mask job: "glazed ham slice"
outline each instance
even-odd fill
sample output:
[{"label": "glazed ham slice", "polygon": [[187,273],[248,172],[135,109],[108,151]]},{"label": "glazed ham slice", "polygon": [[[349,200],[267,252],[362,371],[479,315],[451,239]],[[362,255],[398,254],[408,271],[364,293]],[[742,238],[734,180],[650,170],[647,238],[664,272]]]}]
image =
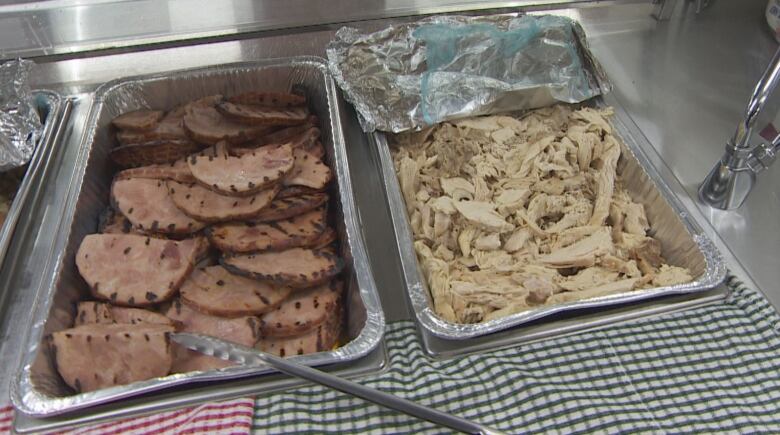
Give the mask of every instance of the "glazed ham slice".
[{"label": "glazed ham slice", "polygon": [[273,144],[292,143],[296,144],[299,143],[304,146],[313,144],[320,135],[320,130],[316,126],[317,120],[315,116],[310,115],[305,124],[288,127],[265,135],[252,143],[255,146],[259,146]]},{"label": "glazed ham slice", "polygon": [[155,164],[162,164],[174,162],[200,150],[201,146],[187,139],[163,139],[154,141],[122,145],[111,150],[110,157],[114,162],[123,167],[132,167]]},{"label": "glazed ham slice", "polygon": [[205,188],[197,184],[185,184],[169,181],[167,185],[172,200],[179,209],[192,218],[205,222],[223,222],[228,221],[250,219],[259,214],[264,208],[270,204],[280,189],[279,186],[273,186],[249,196],[241,197],[223,195]]},{"label": "glazed ham slice", "polygon": [[179,209],[170,197],[166,183],[161,180],[132,178],[115,180],[112,186],[112,198],[114,206],[137,228],[146,231],[165,234],[189,234],[203,229],[205,224],[188,216]]},{"label": "glazed ham slice", "polygon": [[227,118],[246,125],[280,126],[293,125],[297,125],[305,123],[309,117],[308,110],[304,107],[282,108],[226,102],[222,102],[216,106],[217,111]]},{"label": "glazed ham slice", "polygon": [[147,306],[168,300],[172,297],[189,274],[198,255],[203,250],[204,240],[200,238],[178,241],[158,239],[137,235],[95,234],[84,237],[76,254],[76,264],[80,273],[96,298],[109,301],[117,305],[134,306]]},{"label": "glazed ham slice", "polygon": [[223,194],[233,196],[248,196],[277,183],[293,169],[294,161],[290,145],[262,147],[250,154],[239,157],[228,156],[223,143],[217,146],[216,157],[208,156],[193,156],[187,160],[190,170],[199,183],[210,189]]},{"label": "glazed ham slice", "polygon": [[302,186],[318,190],[324,189],[333,177],[329,167],[320,158],[305,150],[296,148],[293,152],[295,163],[293,170],[283,181],[284,186]]},{"label": "glazed ham slice", "polygon": [[180,106],[168,112],[153,130],[145,131],[128,131],[124,130],[117,133],[117,138],[120,144],[132,144],[164,140],[189,139],[183,127],[183,121],[184,117],[192,108],[201,107],[212,107],[222,100],[222,95],[215,95],[206,97]]},{"label": "glazed ham slice", "polygon": [[119,115],[110,122],[119,129],[138,131],[147,131],[155,128],[164,115],[164,111],[148,110],[138,110]]},{"label": "glazed ham slice", "polygon": [[78,302],[77,309],[77,313],[74,326],[78,326],[93,323],[101,323],[105,324],[118,323],[133,324],[148,323],[174,326],[173,322],[165,316],[159,313],[144,309],[137,308],[117,307],[103,302],[89,301]]},{"label": "glazed ham slice", "polygon": [[[173,302],[166,312],[167,316],[181,325],[180,331],[207,335],[251,347],[255,344],[258,338],[259,318],[252,316],[229,318],[217,317],[202,313],[177,300]],[[175,344],[174,358],[172,371],[178,373],[184,373],[192,371],[201,371],[225,367],[233,364],[229,362],[188,350]]]},{"label": "glazed ham slice", "polygon": [[217,316],[232,317],[263,314],[274,309],[286,299],[292,290],[288,287],[278,286],[232,274],[221,266],[211,266],[200,269],[196,269],[180,289],[180,297],[183,302],[194,307],[201,312]]},{"label": "glazed ham slice", "polygon": [[260,332],[263,337],[286,337],[299,335],[308,331],[323,323],[327,318],[329,314],[339,309],[342,288],[340,282],[332,282],[327,284],[296,292],[276,309],[262,316],[260,324]]},{"label": "glazed ham slice", "polygon": [[138,178],[162,180],[172,180],[183,183],[194,183],[195,179],[190,171],[187,162],[183,159],[181,159],[169,164],[161,164],[144,166],[136,168],[128,169],[121,171],[116,174],[115,179],[123,179]]},{"label": "glazed ham slice", "polygon": [[226,100],[232,103],[277,107],[291,107],[306,105],[306,99],[304,96],[290,93],[270,92],[247,92],[230,97]]},{"label": "glazed ham slice", "polygon": [[338,342],[341,331],[342,317],[342,309],[339,308],[331,313],[325,322],[300,335],[289,337],[262,337],[255,346],[259,350],[282,357],[307,354],[332,350]]},{"label": "glazed ham slice", "polygon": [[320,208],[289,219],[265,223],[257,224],[238,222],[215,225],[207,229],[207,234],[212,245],[224,252],[239,253],[245,253],[269,250],[282,250],[294,247],[308,247],[317,241],[326,227],[326,208]]},{"label": "glazed ham slice", "polygon": [[307,127],[306,129],[293,135],[282,135],[281,133],[291,128],[269,134],[250,144],[240,147],[232,147],[230,151],[233,155],[239,156],[251,153],[260,146],[289,143],[295,149],[302,149],[310,152],[314,154],[319,154],[320,158],[324,153],[324,149],[318,140],[320,133],[319,129],[315,127]]},{"label": "glazed ham slice", "polygon": [[290,186],[288,187],[283,187],[277,196],[277,199],[281,199],[301,196],[304,195],[320,194],[324,192],[322,190],[312,189],[307,187],[299,186]]},{"label": "glazed ham slice", "polygon": [[318,236],[318,238],[311,244],[311,248],[316,249],[325,248],[335,242],[337,238],[337,233],[333,228],[329,227]]},{"label": "glazed ham slice", "polygon": [[238,144],[250,141],[270,132],[273,127],[269,127],[266,125],[246,125],[227,118],[218,112],[216,108],[212,107],[194,107],[189,109],[183,119],[183,126],[188,136],[196,142],[213,145],[221,141],[226,141],[232,144]]},{"label": "glazed ham slice", "polygon": [[334,255],[326,249],[315,250],[311,249],[294,248],[284,251],[232,256],[221,259],[221,263],[232,273],[246,276],[254,279],[270,281],[280,285],[285,285],[297,288],[304,288],[314,286],[328,281],[340,272],[344,265],[342,260]]},{"label": "glazed ham slice", "polygon": [[267,208],[264,209],[252,219],[255,222],[267,222],[285,219],[300,215],[321,206],[326,203],[328,199],[328,195],[323,193],[317,193],[315,194],[306,194],[298,196],[279,198],[274,199]]},{"label": "glazed ham slice", "polygon": [[172,364],[171,347],[168,334],[174,330],[172,326],[153,324],[89,324],[56,332],[51,335],[50,343],[58,371],[67,385],[80,393],[165,376],[170,372]]}]

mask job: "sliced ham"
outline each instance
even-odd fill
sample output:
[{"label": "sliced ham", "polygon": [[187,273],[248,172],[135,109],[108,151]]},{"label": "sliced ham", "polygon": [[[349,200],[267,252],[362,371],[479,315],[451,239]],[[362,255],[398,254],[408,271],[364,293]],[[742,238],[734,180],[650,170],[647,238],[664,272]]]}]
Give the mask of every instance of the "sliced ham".
[{"label": "sliced ham", "polygon": [[153,130],[145,131],[141,132],[137,131],[118,131],[117,138],[120,144],[132,144],[164,140],[189,139],[183,127],[183,119],[188,110],[195,107],[212,107],[222,100],[222,95],[216,95],[203,98],[180,106],[168,112]]},{"label": "sliced ham", "polygon": [[87,324],[93,324],[97,323],[104,324],[109,324],[116,323],[112,314],[110,305],[103,302],[87,301],[77,303],[76,314],[74,321],[74,326],[79,326]]},{"label": "sliced ham", "polygon": [[247,92],[227,98],[230,103],[257,105],[276,107],[291,107],[306,105],[306,99],[304,96],[290,93],[270,92]]},{"label": "sliced ham", "polygon": [[149,165],[136,168],[126,169],[117,173],[114,179],[123,179],[138,178],[164,180],[172,180],[183,183],[194,183],[195,179],[190,171],[188,164],[183,158],[172,163],[168,164]]},{"label": "sliced ham", "polygon": [[221,262],[230,272],[256,279],[270,281],[277,284],[300,288],[311,287],[328,281],[340,272],[344,265],[343,261],[325,249],[316,250],[299,248],[294,248],[284,251],[232,256],[221,259]]},{"label": "sliced ham", "polygon": [[280,144],[289,142],[294,143],[300,143],[305,146],[311,141],[315,141],[320,135],[320,130],[316,126],[317,121],[316,117],[310,115],[305,124],[287,127],[265,135],[253,142],[252,145],[259,146],[273,144]]},{"label": "sliced ham", "polygon": [[83,301],[78,303],[77,308],[77,313],[75,321],[75,326],[93,323],[101,323],[105,324],[118,323],[133,324],[148,323],[175,326],[172,320],[159,313],[145,309],[114,306],[104,302],[90,301]]},{"label": "sliced ham", "polygon": [[240,157],[228,156],[222,144],[217,146],[217,157],[193,156],[187,160],[190,170],[199,183],[212,190],[226,195],[237,196],[248,196],[277,183],[293,169],[294,161],[290,145],[263,147],[252,153]]},{"label": "sliced ham", "polygon": [[204,240],[200,238],[178,241],[158,239],[137,235],[95,234],[84,237],[76,254],[76,264],[80,273],[96,298],[109,301],[115,304],[129,306],[146,306],[169,300],[175,293],[191,271],[199,253],[203,251]]},{"label": "sliced ham", "polygon": [[214,225],[207,230],[207,234],[212,245],[224,252],[237,253],[245,253],[269,250],[282,250],[295,247],[308,247],[315,243],[326,227],[326,208],[319,208],[288,219],[258,224],[251,223],[237,222]]},{"label": "sliced ham", "polygon": [[78,392],[87,392],[117,385],[122,385],[167,375],[171,371],[172,361],[171,347],[168,334],[173,331],[173,326],[150,324],[89,324],[52,333],[50,343],[57,369],[65,383]]},{"label": "sliced ham", "polygon": [[300,196],[286,197],[281,199],[277,196],[268,206],[252,219],[255,222],[268,222],[286,219],[303,214],[320,206],[326,203],[328,199],[328,195],[323,193],[317,193],[315,194],[305,194]]},{"label": "sliced ham", "polygon": [[187,139],[164,139],[154,141],[122,145],[111,150],[110,157],[114,162],[123,167],[133,167],[146,165],[172,163],[189,155],[198,151],[202,147],[197,144]]},{"label": "sliced ham", "polygon": [[114,126],[120,129],[138,131],[147,131],[155,128],[164,115],[164,111],[148,110],[138,110],[119,115],[111,121]]},{"label": "sliced ham", "polygon": [[226,102],[222,102],[216,106],[217,111],[227,118],[246,125],[283,126],[304,124],[308,118],[308,110],[304,107],[299,107],[283,108]]},{"label": "sliced ham", "polygon": [[221,222],[237,220],[250,219],[257,215],[270,204],[280,189],[280,186],[273,186],[249,196],[240,197],[223,195],[196,184],[183,184],[168,180],[167,184],[170,196],[176,206],[188,216],[203,222]]},{"label": "sliced ham", "polygon": [[196,269],[180,289],[181,300],[194,307],[201,312],[213,315],[231,317],[263,314],[274,309],[286,299],[292,290],[288,287],[280,286],[235,275],[230,273],[221,266],[211,266],[200,269]]},{"label": "sliced ham", "polygon": [[165,182],[160,180],[136,178],[115,180],[112,186],[112,198],[114,206],[137,228],[146,231],[165,234],[189,234],[203,229],[205,224],[188,216],[177,207],[170,196]]},{"label": "sliced ham", "polygon": [[134,228],[131,222],[120,213],[109,207],[99,216],[98,231],[99,233],[108,234],[127,234],[132,233],[139,234],[143,234],[142,232]]},{"label": "sliced ham", "polygon": [[282,189],[277,196],[277,199],[281,199],[295,197],[305,195],[312,195],[324,193],[323,190],[314,189],[306,187],[300,186],[288,186],[282,188]]},{"label": "sliced ham", "polygon": [[[248,316],[232,318],[224,318],[201,313],[176,299],[164,314],[181,325],[181,331],[211,336],[242,345],[252,347],[258,339],[259,318],[254,316]],[[184,349],[177,345],[172,370],[178,373],[213,369],[225,367],[233,364],[219,359]]]},{"label": "sliced ham", "polygon": [[333,177],[329,167],[318,157],[309,152],[302,149],[295,149],[293,152],[295,162],[293,170],[287,175],[283,181],[284,186],[302,186],[318,190],[324,189]]},{"label": "sliced ham", "polygon": [[324,149],[318,139],[321,131],[315,127],[304,126],[290,127],[293,128],[305,127],[307,128],[292,135],[282,135],[281,133],[290,129],[290,128],[264,136],[258,140],[246,145],[242,147],[232,147],[230,151],[233,155],[241,156],[252,152],[260,146],[289,143],[295,149],[303,149],[315,154],[319,154],[320,158],[324,153]]},{"label": "sliced ham", "polygon": [[311,249],[316,249],[325,248],[335,242],[337,238],[337,234],[335,230],[331,227],[327,227],[318,237],[311,245]]},{"label": "sliced ham", "polygon": [[183,126],[188,136],[196,142],[213,145],[221,141],[226,141],[232,144],[238,144],[250,141],[270,132],[272,127],[264,125],[246,125],[227,118],[218,112],[216,108],[212,107],[195,107],[189,109],[183,119]]},{"label": "sliced ham", "polygon": [[300,335],[289,337],[262,337],[255,346],[259,350],[282,357],[307,354],[332,350],[338,343],[341,332],[342,318],[342,309],[338,309],[331,313],[326,321],[307,332]]},{"label": "sliced ham", "polygon": [[339,308],[341,297],[341,284],[335,281],[327,284],[296,292],[274,310],[262,316],[260,320],[260,332],[263,337],[286,337],[299,335],[308,331],[323,323],[329,315]]}]

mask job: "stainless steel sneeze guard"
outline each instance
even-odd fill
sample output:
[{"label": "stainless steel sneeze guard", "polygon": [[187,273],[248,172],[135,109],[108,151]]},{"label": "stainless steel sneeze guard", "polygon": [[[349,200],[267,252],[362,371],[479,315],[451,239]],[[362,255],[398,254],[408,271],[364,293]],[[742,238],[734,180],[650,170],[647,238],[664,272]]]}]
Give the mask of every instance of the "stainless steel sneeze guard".
[{"label": "stainless steel sneeze guard", "polygon": [[99,214],[108,203],[110,183],[116,168],[109,160],[109,151],[114,143],[108,128],[111,119],[124,112],[142,108],[170,109],[179,104],[202,97],[216,94],[229,95],[252,90],[289,90],[294,86],[303,88],[309,100],[309,107],[321,120],[322,142],[326,149],[326,159],[335,173],[336,183],[330,187],[330,208],[334,210],[341,251],[347,265],[342,275],[346,283],[347,343],[335,350],[293,357],[297,362],[312,366],[351,361],[365,356],[379,345],[383,335],[385,322],[379,298],[359,229],[334,84],[323,58],[301,57],[240,63],[120,79],[105,84],[98,89],[88,120],[61,227],[67,240],[63,250],[54,254],[44,273],[26,342],[27,347],[11,392],[12,400],[17,409],[29,415],[51,416],[179,385],[238,378],[272,372],[271,368],[260,366],[239,366],[210,371],[173,375],[75,395],[64,385],[51,361],[45,337],[52,332],[70,327],[74,313],[74,303],[89,293],[75,266],[75,252],[84,236],[95,232]]},{"label": "stainless steel sneeze guard", "polygon": [[[691,218],[683,205],[671,192],[620,118],[627,116],[620,107],[614,107],[615,115],[610,120],[621,143],[622,154],[618,163],[618,176],[634,200],[642,203],[645,207],[653,236],[661,242],[663,256],[672,264],[689,268],[694,276],[693,282],[671,286],[651,288],[531,309],[486,322],[471,324],[460,324],[446,321],[435,313],[426,280],[418,261],[413,245],[413,236],[387,139],[384,133],[373,133],[372,140],[378,148],[383,180],[390,204],[392,222],[396,235],[404,281],[413,310],[420,325],[434,336],[451,340],[463,340],[493,333],[530,322],[554,314],[588,308],[606,307],[645,300],[661,296],[707,291],[721,283],[725,279],[726,267],[720,254],[698,224]],[[588,103],[605,106],[600,96]]]}]

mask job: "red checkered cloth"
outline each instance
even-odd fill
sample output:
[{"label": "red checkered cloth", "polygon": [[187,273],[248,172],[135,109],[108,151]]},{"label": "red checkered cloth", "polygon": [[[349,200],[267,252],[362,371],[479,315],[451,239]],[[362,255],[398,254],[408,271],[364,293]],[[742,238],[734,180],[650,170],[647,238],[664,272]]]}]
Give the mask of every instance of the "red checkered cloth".
[{"label": "red checkered cloth", "polygon": [[[79,428],[72,431],[60,432],[62,434],[96,435],[123,434],[128,433],[139,434],[247,434],[251,431],[254,405],[254,398],[243,398],[223,402],[206,404],[194,407],[170,411],[139,417],[131,418]],[[0,434],[11,433],[14,408],[8,406],[0,409]]]}]

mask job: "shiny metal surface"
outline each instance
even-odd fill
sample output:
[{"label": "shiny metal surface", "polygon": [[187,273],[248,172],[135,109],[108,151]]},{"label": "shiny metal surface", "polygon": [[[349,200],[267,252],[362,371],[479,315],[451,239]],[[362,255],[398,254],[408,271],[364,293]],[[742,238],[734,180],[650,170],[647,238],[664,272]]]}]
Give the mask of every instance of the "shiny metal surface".
[{"label": "shiny metal surface", "polygon": [[417,403],[394,395],[341,378],[298,363],[291,359],[281,358],[274,355],[214,338],[197,334],[183,333],[173,333],[171,339],[191,350],[243,365],[271,366],[281,372],[325,386],[374,403],[438,425],[469,434],[495,434],[500,433],[494,429],[490,429],[476,423]]},{"label": "shiny metal surface", "polygon": [[[740,209],[728,211],[714,209],[698,201],[697,189],[712,166],[722,155],[724,141],[734,133],[735,122],[742,118],[746,100],[778,46],[767,26],[764,16],[766,2],[762,0],[715,1],[697,15],[688,2],[680,2],[670,20],[660,22],[639,12],[641,6],[609,7],[597,14],[595,10],[582,10],[580,14],[592,48],[614,83],[613,93],[609,97],[619,101],[659,155],[653,163],[676,194],[717,244],[730,269],[747,282],[754,281],[756,287],[766,295],[776,308],[780,307],[780,269],[777,258],[780,240],[777,224],[780,213],[780,170],[777,165],[761,174],[750,196]],[[780,95],[774,95],[757,121],[758,130],[772,121],[780,106]]]},{"label": "shiny metal surface", "polygon": [[757,145],[751,149],[750,141],[753,129],[759,116],[780,80],[780,50],[778,48],[753,92],[746,108],[744,117],[739,123],[733,137],[726,143],[726,150],[723,156],[716,164],[704,180],[698,191],[700,199],[706,204],[718,209],[731,210],[740,207],[750,193],[756,180],[756,173],[769,167],[774,160],[774,146]]},{"label": "shiny metal surface", "polygon": [[[43,128],[24,176],[19,186],[13,201],[0,228],[0,265],[4,262],[14,235],[17,223],[21,216],[22,211],[30,198],[31,193],[39,189],[38,185],[47,183],[47,176],[52,162],[50,157],[53,147],[57,146],[60,138],[63,125],[68,122],[69,109],[63,118],[63,98],[55,92],[39,90],[33,93],[35,108]],[[0,306],[10,289],[2,287],[0,291]],[[11,252],[12,257],[18,254]]]},{"label": "shiny metal surface", "polygon": [[[388,142],[384,133],[375,133],[372,145],[378,148],[385,187],[390,207],[392,221],[397,240],[403,274],[410,302],[418,323],[427,332],[441,339],[464,340],[494,333],[555,315],[561,315],[586,309],[606,309],[610,307],[665,296],[708,291],[721,283],[725,277],[726,268],[720,254],[698,224],[689,217],[689,213],[669,190],[643,150],[651,147],[642,134],[634,135],[628,127],[632,122],[621,107],[613,104],[615,114],[610,120],[621,147],[621,156],[618,165],[621,183],[633,199],[644,206],[653,236],[661,244],[663,256],[670,264],[687,268],[694,278],[690,283],[669,286],[648,288],[560,304],[535,307],[497,319],[474,324],[458,324],[446,320],[436,313],[428,284],[414,249],[414,237]],[[605,106],[602,97],[597,97],[588,103],[598,106]],[[554,335],[553,327],[547,332]]]},{"label": "shiny metal surface", "polygon": [[[51,248],[55,260],[41,266],[44,279],[36,292],[36,304],[31,314],[25,354],[17,381],[12,385],[11,398],[16,408],[31,415],[46,416],[59,414],[185,384],[233,379],[268,372],[268,367],[232,367],[204,372],[172,374],[164,377],[77,394],[62,383],[54,365],[50,363],[52,357],[45,336],[72,326],[75,302],[92,297],[75,267],[75,253],[84,236],[95,232],[98,217],[108,204],[109,191],[115,168],[109,157],[109,151],[114,144],[109,127],[112,120],[121,113],[142,108],[170,108],[210,95],[229,95],[259,89],[289,90],[294,86],[302,86],[306,91],[309,108],[320,118],[321,140],[326,152],[325,158],[333,169],[336,181],[329,192],[332,199],[330,205],[336,225],[342,257],[347,262],[344,273],[346,310],[346,341],[339,349],[293,357],[302,364],[323,365],[357,360],[371,352],[381,341],[384,331],[384,317],[358,226],[347,159],[333,81],[328,74],[324,59],[304,56],[242,63],[121,79],[107,83],[98,89],[87,125],[87,130],[75,170],[59,236]],[[41,228],[46,232],[56,232],[51,228]]]},{"label": "shiny metal surface", "polygon": [[427,17],[413,22],[390,26],[367,35],[351,27],[341,27],[327,48],[329,70],[348,100],[360,114],[359,120],[365,132],[380,131],[397,133],[409,130],[417,131],[440,122],[472,116],[549,106],[557,102],[577,103],[608,92],[611,86],[601,67],[588,49],[587,40],[579,23],[566,17],[512,13],[475,16],[452,15]]},{"label": "shiny metal surface", "polygon": [[[778,45],[764,26],[765,0],[716,1],[697,15],[680,0],[669,21],[660,22],[651,17],[652,5],[645,1],[635,4],[554,11],[581,21],[592,48],[614,84],[613,93],[605,97],[607,103],[618,100],[638,126],[633,135],[645,135],[654,148],[645,152],[663,179],[721,251],[730,270],[748,285],[762,290],[776,306],[780,306],[780,272],[776,258],[780,235],[776,230],[780,206],[780,172],[776,167],[765,172],[742,209],[724,213],[699,204],[695,191],[712,164],[722,154],[723,146],[714,146],[733,133],[734,122],[741,116],[746,98]],[[0,347],[0,394],[7,398],[8,371],[15,369],[24,337],[13,326],[24,322],[32,304],[29,290],[41,280],[34,266],[47,260],[45,247],[52,243],[53,234],[35,232],[41,225],[56,226],[83,131],[91,94],[98,85],[118,77],[247,60],[298,55],[325,55],[324,49],[334,30],[306,30],[296,33],[267,34],[261,38],[58,61],[42,59],[32,78],[35,86],[54,89],[65,95],[76,95],[72,119],[55,159],[53,182],[43,188],[38,205],[16,229],[28,235],[12,242],[20,252],[15,267],[0,272],[0,286],[12,289],[0,327],[4,334]],[[349,160],[357,163],[350,167],[358,212],[383,307],[389,321],[410,318],[389,212],[380,189],[379,160],[356,121],[343,125]],[[86,423],[138,414],[150,403],[158,410],[255,392],[256,383],[251,379],[234,381],[222,386],[227,396],[211,395],[202,386],[108,406],[70,416],[44,420],[17,416],[16,427],[28,431]],[[580,321],[603,324],[619,314],[605,312],[596,316],[576,317],[548,324],[559,332]],[[512,330],[479,348],[516,344],[517,330]],[[348,369],[375,370],[382,358],[369,356]],[[349,24],[368,32],[397,21],[381,20]],[[426,346],[446,357],[454,350],[446,342]],[[353,109],[341,101],[338,107],[343,119],[356,120]],[[527,335],[544,338],[543,328],[531,325]],[[652,314],[653,307],[631,307],[636,315]],[[678,302],[683,309],[697,302]],[[667,311],[666,304],[676,302],[664,300],[660,311]],[[774,109],[773,101],[765,114]]]},{"label": "shiny metal surface", "polygon": [[650,0],[373,0],[355,0],[320,2],[308,0],[267,1],[237,0],[85,0],[81,1],[51,0],[17,4],[13,1],[0,8],[0,59],[81,53],[88,51],[123,48],[136,46],[229,37],[252,32],[328,25],[353,21],[461,11],[527,7],[547,8],[565,4],[607,4],[619,2],[649,2]]}]

